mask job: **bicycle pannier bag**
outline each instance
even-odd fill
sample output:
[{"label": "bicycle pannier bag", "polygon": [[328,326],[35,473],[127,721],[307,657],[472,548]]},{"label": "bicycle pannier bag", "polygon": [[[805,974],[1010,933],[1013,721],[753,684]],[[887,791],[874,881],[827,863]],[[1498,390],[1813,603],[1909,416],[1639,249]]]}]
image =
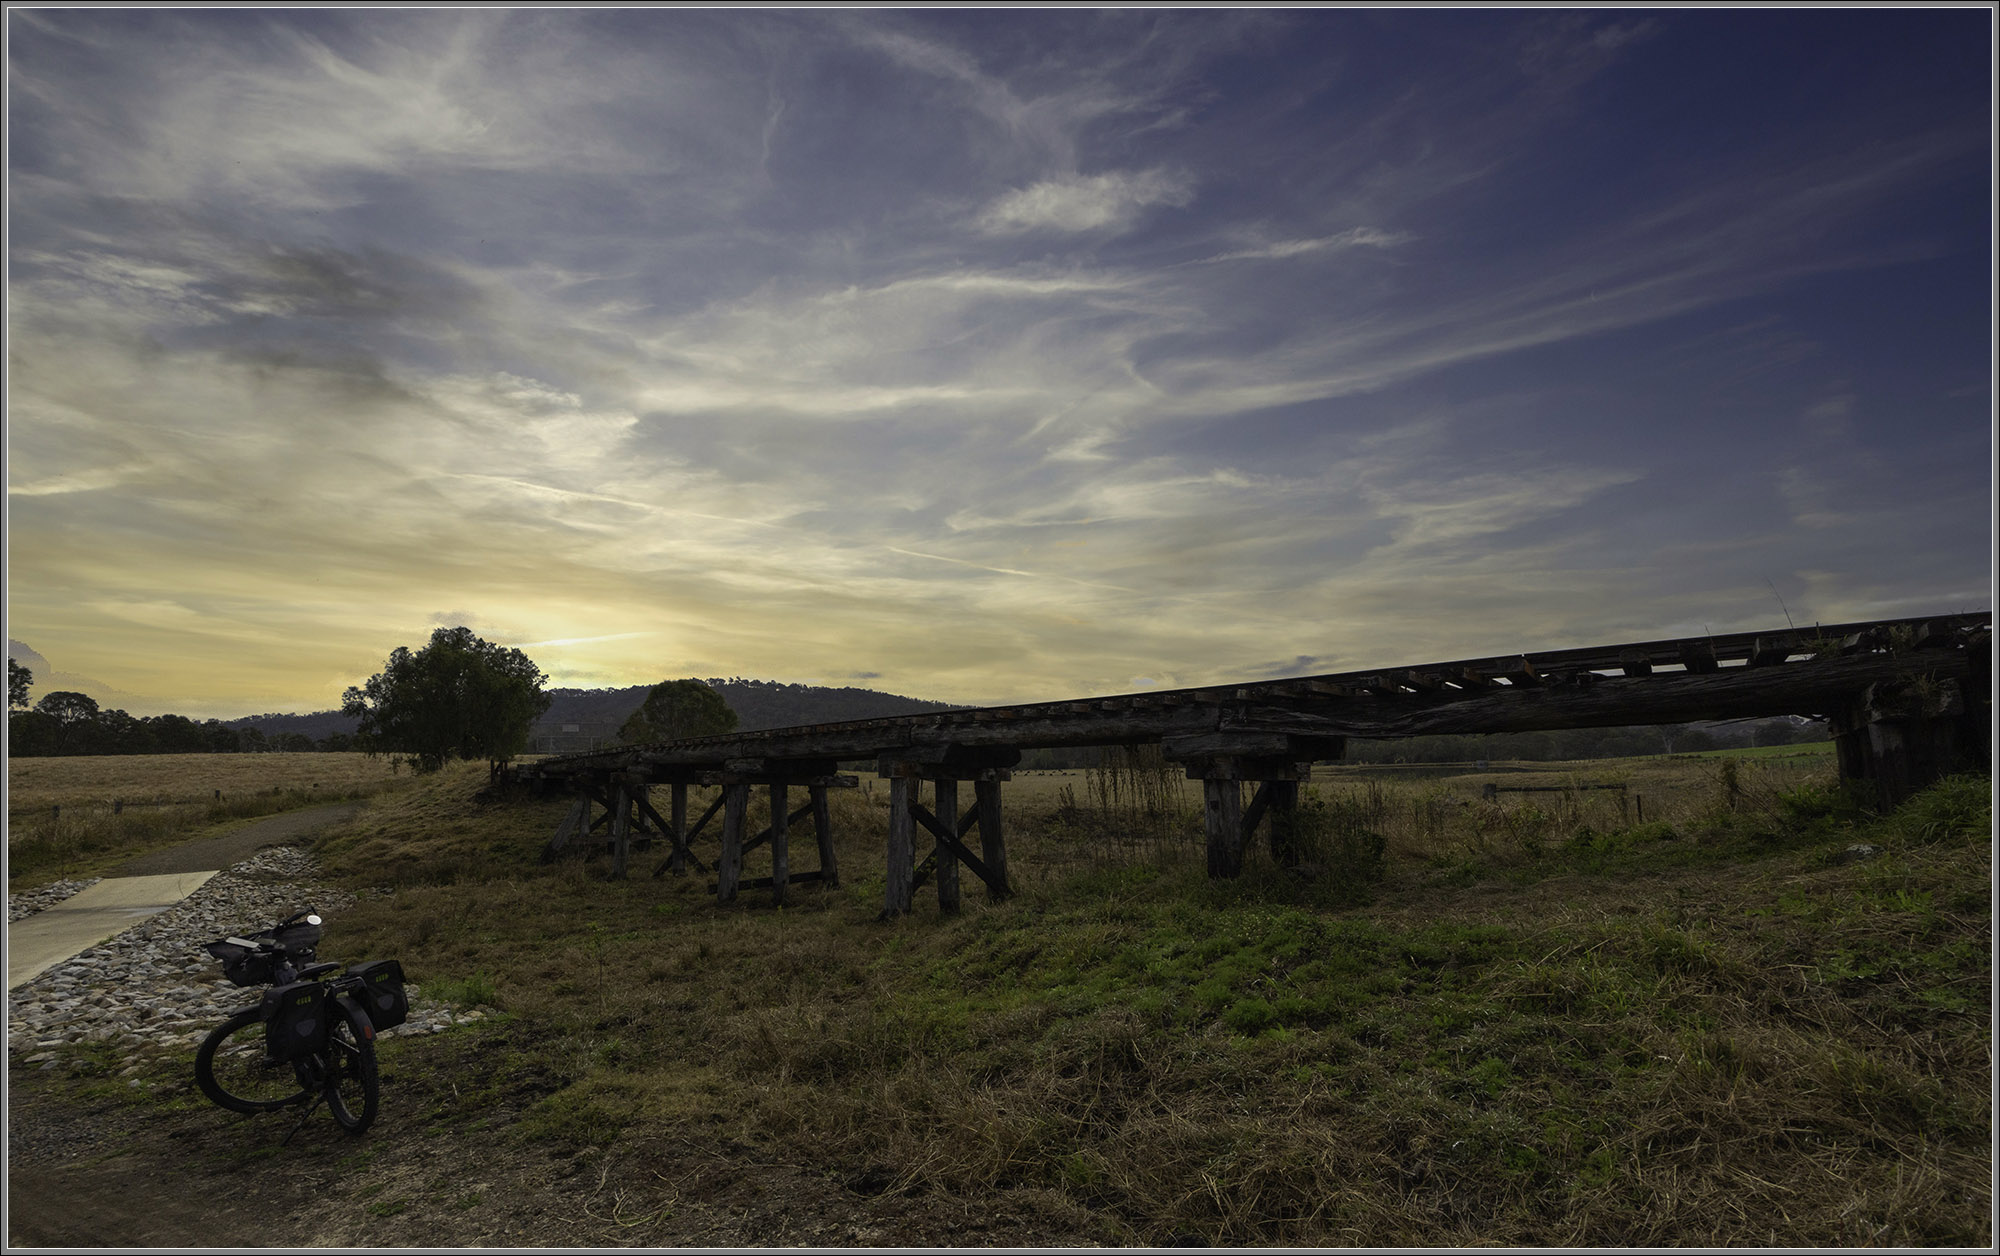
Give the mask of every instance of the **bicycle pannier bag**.
[{"label": "bicycle pannier bag", "polygon": [[277,1060],[293,1060],[318,1050],[325,1045],[331,1016],[335,1011],[324,984],[314,981],[292,983],[267,991],[262,1002],[267,1056]]},{"label": "bicycle pannier bag", "polygon": [[399,961],[391,959],[350,965],[347,970],[349,975],[360,979],[362,983],[362,1000],[374,1028],[379,1031],[403,1024],[407,1017],[408,1005],[404,987],[404,978]]},{"label": "bicycle pannier bag", "polygon": [[270,952],[255,951],[223,941],[205,943],[207,951],[222,961],[224,975],[233,984],[240,987],[268,986],[274,976],[276,956]]}]

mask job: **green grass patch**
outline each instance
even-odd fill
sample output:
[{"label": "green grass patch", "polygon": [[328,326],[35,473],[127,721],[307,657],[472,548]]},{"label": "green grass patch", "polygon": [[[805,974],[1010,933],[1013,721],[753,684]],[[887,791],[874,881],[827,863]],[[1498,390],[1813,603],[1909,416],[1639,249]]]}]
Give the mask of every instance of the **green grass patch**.
[{"label": "green grass patch", "polygon": [[1049,1191],[1102,1222],[1108,1242],[1316,1246],[1986,1245],[1990,1237],[1990,781],[1952,779],[1882,818],[1826,786],[1741,758],[1733,776],[1706,759],[1629,768],[1647,818],[1600,790],[1491,802],[1448,783],[1330,794],[1282,839],[1310,846],[1317,879],[1282,865],[1262,838],[1242,879],[1221,884],[1150,794],[1144,835],[1121,844],[1075,797],[1008,811],[1016,896],[990,904],[969,877],[963,914],[879,919],[885,808],[859,791],[835,798],[844,889],[799,888],[783,912],[755,891],[718,908],[698,877],[649,876],[657,855],[614,882],[601,858],[538,862],[562,805],[476,803],[477,781],[440,774],[385,800],[324,852],[358,886],[390,887],[328,923],[328,954],[393,955],[437,998],[508,1011],[465,1033],[383,1045],[384,1068],[422,1121],[457,1130],[474,1120],[557,1152],[626,1149],[668,1135],[796,1155],[856,1177],[895,1165],[895,1187],[990,1202],[1016,1190]]}]

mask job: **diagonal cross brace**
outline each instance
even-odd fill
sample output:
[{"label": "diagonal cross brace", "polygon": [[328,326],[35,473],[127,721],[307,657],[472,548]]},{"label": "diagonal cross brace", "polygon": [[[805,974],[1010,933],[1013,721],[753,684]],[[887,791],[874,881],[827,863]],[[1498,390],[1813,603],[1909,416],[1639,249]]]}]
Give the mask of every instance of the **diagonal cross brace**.
[{"label": "diagonal cross brace", "polygon": [[[745,854],[772,838],[773,826],[767,826],[764,830],[744,843],[743,850]],[[809,801],[787,815],[787,824],[788,828],[792,822],[797,821],[812,813],[815,805]]]},{"label": "diagonal cross brace", "polygon": [[937,848],[917,873],[915,884],[921,885],[937,856],[937,850],[948,850],[990,887],[997,888],[994,884],[994,877],[982,860],[963,845],[960,839],[977,825],[978,805],[967,810],[958,822],[956,833],[949,831],[929,810],[918,803],[912,802],[909,809],[912,818],[937,837]]},{"label": "diagonal cross brace", "polygon": [[[691,844],[693,839],[721,805],[719,798],[689,831],[678,839],[679,851],[701,872],[705,874],[712,870],[691,851]],[[673,840],[672,828],[659,814],[647,799],[637,799],[638,805],[659,827],[659,831]],[[653,877],[659,878],[671,864],[671,857],[654,871]]]}]

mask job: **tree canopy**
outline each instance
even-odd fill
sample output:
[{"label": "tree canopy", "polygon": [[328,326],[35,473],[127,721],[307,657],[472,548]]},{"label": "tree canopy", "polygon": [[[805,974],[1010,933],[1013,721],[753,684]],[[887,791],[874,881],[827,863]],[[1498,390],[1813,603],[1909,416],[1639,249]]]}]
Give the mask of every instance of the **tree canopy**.
[{"label": "tree canopy", "polygon": [[738,715],[715,690],[701,680],[691,678],[663,682],[653,687],[640,707],[620,728],[620,741],[635,744],[707,736],[733,731],[738,725]]},{"label": "tree canopy", "polygon": [[8,710],[27,707],[29,691],[33,683],[33,672],[9,656],[8,663]]},{"label": "tree canopy", "polygon": [[522,651],[489,643],[462,627],[436,629],[425,647],[415,652],[401,646],[391,653],[385,668],[362,686],[346,689],[341,713],[359,718],[356,745],[372,753],[388,752],[408,756],[417,772],[434,772],[450,760],[483,758],[496,767],[526,747],[532,722],[546,710],[553,698],[542,690],[548,679]]}]

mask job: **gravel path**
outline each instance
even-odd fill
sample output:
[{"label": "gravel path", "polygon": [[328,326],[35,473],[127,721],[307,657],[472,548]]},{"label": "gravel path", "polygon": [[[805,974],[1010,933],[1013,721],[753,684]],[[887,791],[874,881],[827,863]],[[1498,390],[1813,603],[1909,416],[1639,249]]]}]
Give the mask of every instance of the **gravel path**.
[{"label": "gravel path", "polygon": [[261,848],[292,845],[314,832],[352,818],[361,808],[361,802],[347,802],[289,812],[262,819],[221,836],[184,843],[135,858],[111,870],[112,877],[173,874],[223,869],[253,857]]},{"label": "gravel path", "polygon": [[[8,991],[8,1051],[14,1062],[55,1068],[59,1047],[86,1040],[190,1049],[231,1012],[254,1003],[260,990],[235,987],[221,976],[221,965],[202,948],[206,941],[265,927],[310,904],[331,917],[353,902],[352,896],[319,881],[315,861],[298,849],[277,846],[230,866],[171,908]],[[410,985],[410,1020],[386,1034],[402,1035],[435,1032],[451,1024],[481,1018],[480,1011],[459,1014],[424,1000],[418,987]],[[371,957],[333,956],[355,961]]]}]

